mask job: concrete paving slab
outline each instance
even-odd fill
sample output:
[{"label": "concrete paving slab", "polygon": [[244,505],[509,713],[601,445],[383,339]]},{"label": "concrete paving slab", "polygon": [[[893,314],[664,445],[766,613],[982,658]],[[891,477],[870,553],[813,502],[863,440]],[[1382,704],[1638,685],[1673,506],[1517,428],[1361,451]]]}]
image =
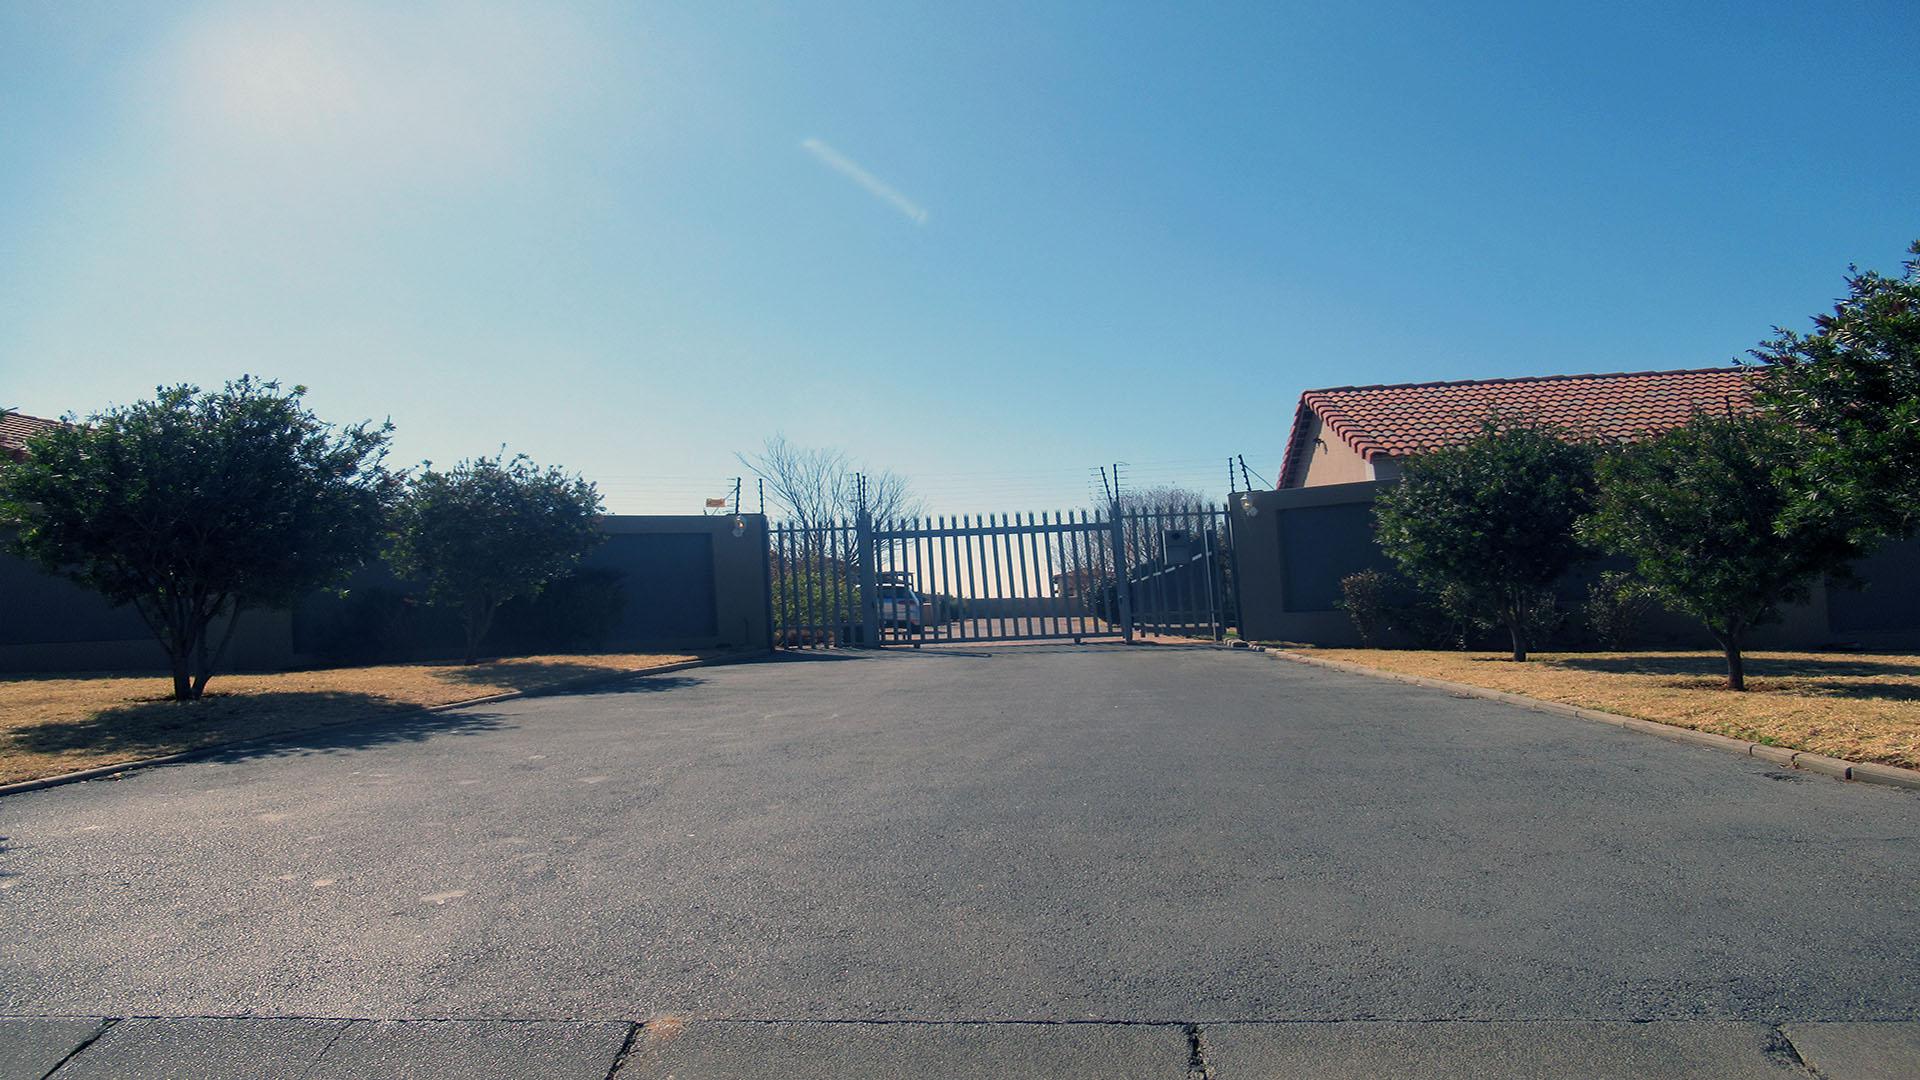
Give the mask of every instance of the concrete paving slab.
[{"label": "concrete paving slab", "polygon": [[408,1021],[354,1022],[303,1080],[362,1080],[374,1076],[389,1080],[515,1080],[603,1080],[609,1073],[632,1025],[620,1022]]},{"label": "concrete paving slab", "polygon": [[1213,1080],[1431,1080],[1473,1077],[1482,1080],[1645,1080],[1654,1076],[1699,1080],[1789,1080],[1812,1075],[1797,1065],[1771,1028],[1761,1024],[1711,1021],[1638,1023],[1555,1021],[1551,1022],[1359,1022],[1324,1024],[1228,1024],[1207,1026],[1199,1032],[1205,1061]]},{"label": "concrete paving slab", "polygon": [[1909,1080],[1920,1075],[1920,1022],[1817,1022],[1786,1025],[1783,1030],[1805,1062],[1825,1080]]},{"label": "concrete paving slab", "polygon": [[0,1080],[39,1080],[77,1048],[100,1031],[106,1021],[96,1018],[0,1018]]},{"label": "concrete paving slab", "polygon": [[132,1076],[147,1080],[274,1080],[300,1076],[346,1028],[346,1021],[176,1018],[172,1019],[134,1019],[118,1023],[57,1071],[58,1080],[124,1080]]},{"label": "concrete paving slab", "polygon": [[1190,1055],[1185,1027],[1177,1025],[1041,1024],[755,1023],[699,1022],[648,1025],[617,1075],[622,1080],[830,1080],[848,1077],[931,1078],[1048,1078],[1052,1080],[1185,1080]]}]

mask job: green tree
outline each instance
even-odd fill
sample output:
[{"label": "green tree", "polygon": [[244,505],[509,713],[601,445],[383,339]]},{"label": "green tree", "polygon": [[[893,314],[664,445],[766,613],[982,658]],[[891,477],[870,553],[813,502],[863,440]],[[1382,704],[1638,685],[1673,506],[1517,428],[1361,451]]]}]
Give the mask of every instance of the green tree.
[{"label": "green tree", "polygon": [[1786,519],[1810,524],[1816,531],[1845,526],[1859,541],[1912,534],[1920,524],[1920,241],[1914,242],[1898,278],[1850,267],[1845,295],[1829,314],[1815,315],[1811,334],[1781,329],[1751,354],[1764,362],[1757,379],[1760,399],[1773,413],[1810,435],[1796,465],[1800,478]]},{"label": "green tree", "polygon": [[[99,592],[116,605],[131,605],[154,634],[169,659],[175,700],[197,700],[213,674],[245,608],[288,606],[304,592],[335,585],[376,551],[398,479],[382,466],[392,425],[334,428],[303,407],[305,389],[244,377],[213,393],[186,384],[157,390],[157,396],[32,436],[25,461],[0,469],[0,520],[17,530],[11,545],[17,553]],[[224,616],[227,621],[219,643],[209,642],[209,629]]]},{"label": "green tree", "polygon": [[1729,689],[1744,690],[1743,645],[1750,629],[1778,619],[1781,605],[1805,599],[1813,581],[1825,573],[1844,571],[1846,561],[1858,553],[1842,526],[1790,513],[1800,497],[1796,469],[1810,441],[1808,434],[1768,416],[1717,416],[1698,414],[1687,424],[1600,462],[1600,493],[1595,513],[1582,526],[1582,534],[1608,551],[1633,559],[1637,574],[1668,606],[1700,618],[1724,649]]},{"label": "green tree", "polygon": [[395,513],[391,558],[396,572],[424,582],[430,602],[459,607],[464,621],[466,663],[473,663],[500,605],[517,597],[537,595],[547,583],[568,572],[605,537],[598,520],[603,511],[601,497],[592,483],[554,467],[540,469],[525,454],[508,459],[503,455],[461,462],[447,473],[428,468],[414,479]]},{"label": "green tree", "polygon": [[1586,553],[1574,533],[1577,521],[1592,508],[1594,448],[1569,441],[1558,432],[1491,417],[1473,441],[1408,460],[1399,483],[1385,489],[1375,501],[1377,535],[1382,548],[1411,582],[1427,594],[1444,599],[1458,614],[1509,630],[1514,661],[1524,661],[1534,639],[1553,619],[1552,585]]}]

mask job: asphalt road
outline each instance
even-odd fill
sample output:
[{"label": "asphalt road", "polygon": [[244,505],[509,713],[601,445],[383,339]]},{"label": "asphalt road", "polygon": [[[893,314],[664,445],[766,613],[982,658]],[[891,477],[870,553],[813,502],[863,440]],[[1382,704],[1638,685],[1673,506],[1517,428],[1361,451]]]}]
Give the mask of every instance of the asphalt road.
[{"label": "asphalt road", "polygon": [[1262,1021],[1735,1021],[1765,1025],[1920,1018],[1920,796],[1799,773],[1587,722],[1225,650],[1086,646],[953,649],[819,657],[696,670],[596,692],[498,703],[394,727],[332,733],[246,754],[0,799],[0,1015],[621,1020],[666,1016],[741,1021],[1093,1021],[1192,1024]]}]

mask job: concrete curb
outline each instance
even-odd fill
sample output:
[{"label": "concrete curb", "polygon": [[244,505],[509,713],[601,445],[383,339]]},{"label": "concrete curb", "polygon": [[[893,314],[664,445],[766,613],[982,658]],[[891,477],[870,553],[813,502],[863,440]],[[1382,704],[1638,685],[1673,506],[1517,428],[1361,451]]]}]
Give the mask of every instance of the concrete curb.
[{"label": "concrete curb", "polygon": [[[338,722],[214,744],[176,753],[95,767],[52,776],[0,784],[0,797],[95,779],[146,768],[194,760],[315,732],[350,726],[363,720],[344,720]],[[515,691],[429,706],[421,706],[410,712],[396,713],[381,719],[398,719],[415,713],[427,714],[517,699],[569,692],[633,679],[703,667],[724,665],[762,659],[760,654],[696,659],[648,669],[589,676],[533,690]]]},{"label": "concrete curb", "polygon": [[1859,763],[1777,746],[1755,743],[1707,732],[1452,681],[1385,670],[1354,663],[1310,656],[1289,649],[1267,648],[1267,653],[1296,663],[1389,680],[1507,703],[1536,711],[1594,721],[1682,743],[1750,757],[1847,780],[1920,791],[1920,771],[1875,763]]}]

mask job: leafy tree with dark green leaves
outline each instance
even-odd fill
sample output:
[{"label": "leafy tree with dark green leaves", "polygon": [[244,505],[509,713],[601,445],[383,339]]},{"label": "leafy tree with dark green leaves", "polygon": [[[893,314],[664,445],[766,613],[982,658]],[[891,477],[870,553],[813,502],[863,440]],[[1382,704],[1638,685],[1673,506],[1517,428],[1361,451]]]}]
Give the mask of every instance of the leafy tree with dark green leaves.
[{"label": "leafy tree with dark green leaves", "polygon": [[1776,415],[1806,432],[1809,438],[1796,465],[1800,477],[1786,519],[1815,529],[1844,527],[1860,541],[1913,534],[1920,525],[1920,241],[1914,241],[1898,278],[1849,267],[1847,296],[1837,301],[1831,314],[1815,315],[1813,331],[1807,334],[1777,328],[1774,337],[1751,353],[1766,365],[1758,370],[1759,399]]},{"label": "leafy tree with dark green leaves", "polygon": [[[159,388],[154,398],[65,423],[28,439],[26,460],[0,468],[0,520],[16,529],[11,546],[20,555],[102,593],[113,604],[131,606],[155,635],[169,659],[176,701],[201,698],[246,608],[288,607],[305,592],[337,584],[378,550],[387,510],[400,482],[383,464],[392,425],[334,428],[304,408],[304,387],[283,391],[278,383],[243,377],[212,393],[190,385]],[[210,627],[226,618],[219,642],[210,642]]]},{"label": "leafy tree with dark green leaves", "polygon": [[546,584],[573,569],[604,537],[599,520],[604,508],[594,484],[555,467],[540,469],[524,454],[508,459],[502,455],[463,461],[445,473],[428,468],[413,479],[395,514],[391,558],[396,572],[425,582],[429,601],[459,608],[465,625],[465,662],[474,663],[498,608],[512,598],[536,596]]},{"label": "leafy tree with dark green leaves", "polygon": [[1570,441],[1555,430],[1510,422],[1494,415],[1471,442],[1408,459],[1399,482],[1381,492],[1375,503],[1376,532],[1382,549],[1417,588],[1446,602],[1460,616],[1509,630],[1513,661],[1524,661],[1535,637],[1553,620],[1552,587],[1586,552],[1575,535],[1575,523],[1592,508],[1594,447]]},{"label": "leafy tree with dark green leaves", "polygon": [[1729,689],[1744,690],[1743,646],[1750,629],[1779,619],[1781,605],[1806,599],[1811,584],[1823,574],[1844,572],[1847,561],[1859,553],[1843,524],[1791,513],[1802,495],[1795,476],[1811,440],[1808,434],[1767,415],[1695,415],[1688,424],[1602,460],[1599,467],[1600,493],[1595,513],[1581,526],[1582,535],[1608,551],[1634,560],[1636,573],[1668,606],[1701,619],[1724,649]]}]

